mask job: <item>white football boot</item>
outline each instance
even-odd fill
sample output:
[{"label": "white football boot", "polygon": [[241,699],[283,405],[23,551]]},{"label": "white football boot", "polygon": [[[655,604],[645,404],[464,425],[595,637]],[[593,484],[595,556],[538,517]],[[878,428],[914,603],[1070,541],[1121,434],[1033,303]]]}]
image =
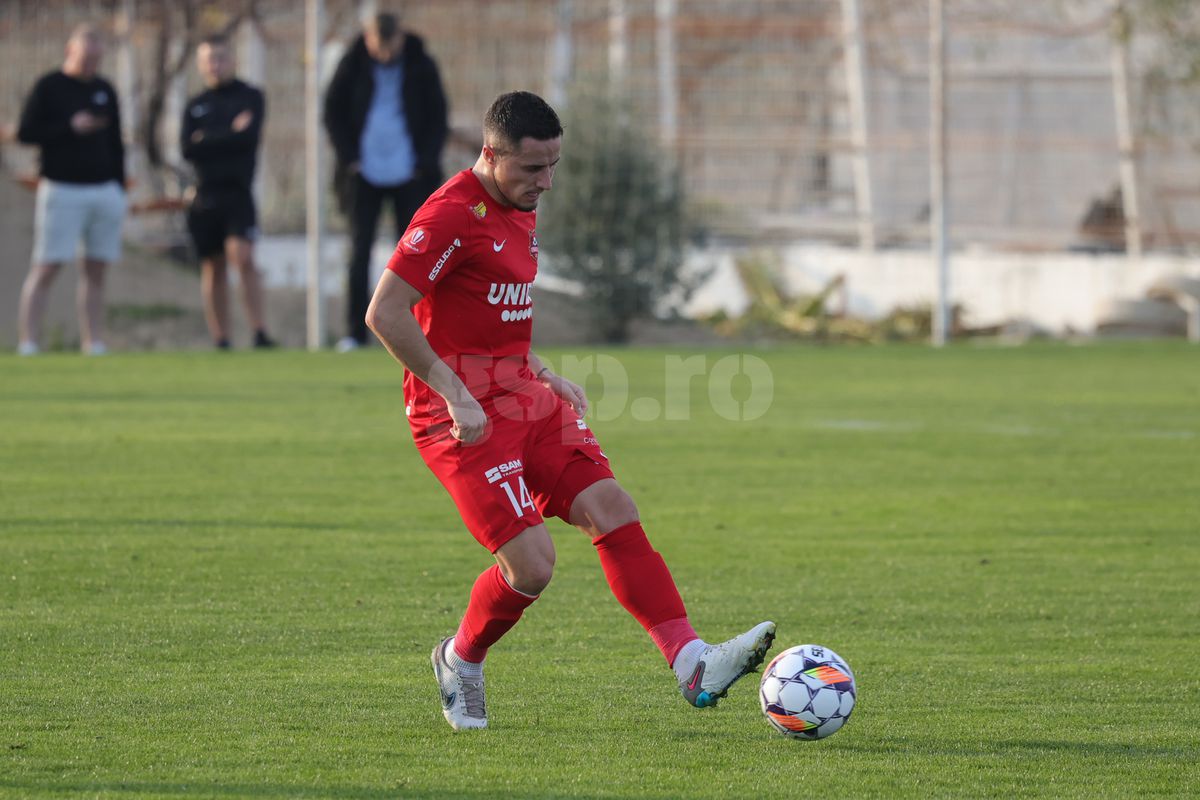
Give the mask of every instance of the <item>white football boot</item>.
[{"label": "white football boot", "polygon": [[431,658],[433,668],[439,687],[444,716],[454,730],[481,729],[487,726],[484,686],[482,675],[478,680],[468,680],[452,669],[447,662],[445,655],[445,649],[451,638],[446,638],[434,648]]},{"label": "white football boot", "polygon": [[699,708],[715,706],[738,679],[751,672],[762,663],[775,637],[775,622],[765,621],[739,636],[720,644],[705,645],[688,677],[679,679],[680,690],[689,703]]}]

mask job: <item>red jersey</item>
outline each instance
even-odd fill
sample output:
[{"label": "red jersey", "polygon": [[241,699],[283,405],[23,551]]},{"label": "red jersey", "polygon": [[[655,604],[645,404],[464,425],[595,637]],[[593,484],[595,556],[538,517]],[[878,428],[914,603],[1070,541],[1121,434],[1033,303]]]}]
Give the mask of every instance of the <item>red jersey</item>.
[{"label": "red jersey", "polygon": [[[420,207],[390,259],[386,267],[424,295],[412,311],[434,352],[452,367],[489,415],[493,414],[496,396],[511,392],[534,378],[527,365],[532,331],[532,287],[537,271],[536,213],[506,207],[493,200],[474,173],[467,168],[450,179]],[[443,432],[450,421],[443,398],[408,371],[403,381],[406,410],[415,436]]]}]

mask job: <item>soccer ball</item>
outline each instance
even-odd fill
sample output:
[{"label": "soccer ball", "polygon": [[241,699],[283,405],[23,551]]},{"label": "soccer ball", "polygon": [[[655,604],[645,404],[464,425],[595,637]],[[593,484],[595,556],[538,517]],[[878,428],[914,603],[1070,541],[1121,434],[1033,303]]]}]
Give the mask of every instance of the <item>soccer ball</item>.
[{"label": "soccer ball", "polygon": [[852,671],[843,659],[826,647],[810,644],[793,647],[778,654],[764,670],[760,684],[761,707],[769,722],[784,735],[799,739],[822,739],[840,730],[850,716],[856,702],[856,685]]}]

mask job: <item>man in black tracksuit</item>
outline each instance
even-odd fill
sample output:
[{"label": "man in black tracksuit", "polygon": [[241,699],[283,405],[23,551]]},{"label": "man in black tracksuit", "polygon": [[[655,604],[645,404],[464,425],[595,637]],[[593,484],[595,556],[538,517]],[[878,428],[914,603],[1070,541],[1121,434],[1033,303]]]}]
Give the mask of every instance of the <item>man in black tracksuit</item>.
[{"label": "man in black tracksuit", "polygon": [[392,203],[398,241],[418,208],[442,182],[440,159],[448,131],[447,105],[436,64],[426,52],[421,38],[402,30],[395,15],[380,12],[366,21],[363,35],[357,38],[340,61],[324,98],[324,123],[336,152],[335,187],[340,206],[350,221],[352,248],[347,287],[347,334],[337,345],[343,352],[363,346],[367,340],[365,317],[370,297],[370,258],[383,201]]},{"label": "man in black tracksuit", "polygon": [[207,324],[217,349],[229,349],[229,326],[227,265],[231,263],[239,272],[246,315],[254,334],[254,348],[268,348],[275,345],[264,330],[262,284],[253,260],[253,243],[259,234],[252,186],[266,105],[262,92],[235,77],[232,49],[224,36],[209,36],[197,48],[197,64],[207,89],[187,102],[181,127],[181,152],[193,164],[197,177],[197,191],[187,215],[188,227],[202,266],[202,286]]}]

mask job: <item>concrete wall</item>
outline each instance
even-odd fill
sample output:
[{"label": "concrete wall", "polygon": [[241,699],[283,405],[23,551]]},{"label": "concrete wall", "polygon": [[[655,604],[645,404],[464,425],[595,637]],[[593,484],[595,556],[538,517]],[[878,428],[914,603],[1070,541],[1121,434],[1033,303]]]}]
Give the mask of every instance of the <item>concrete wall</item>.
[{"label": "concrete wall", "polygon": [[[1200,259],[1160,255],[1147,256],[1136,262],[1119,255],[1047,254],[1019,254],[978,251],[954,253],[951,262],[952,302],[963,305],[968,326],[985,326],[1025,319],[1053,333],[1092,333],[1104,312],[1113,302],[1144,297],[1147,287],[1164,276],[1184,274],[1200,278]],[[858,250],[815,244],[797,244],[770,251],[716,247],[689,255],[692,269],[712,269],[712,275],[684,307],[688,316],[699,316],[722,310],[737,316],[750,302],[734,267],[735,258],[765,256],[778,262],[782,286],[794,294],[814,294],[839,273],[846,276],[848,313],[870,319],[880,318],[896,307],[932,303],[936,284],[933,258],[924,251],[882,251],[867,256]],[[305,245],[302,236],[263,237],[258,246],[258,260],[268,286],[280,288],[303,288],[305,279]],[[324,272],[326,293],[339,296],[344,287],[348,243],[340,235],[326,238]],[[550,273],[548,262],[537,279],[538,288],[568,294],[575,293],[573,284]],[[372,261],[372,284],[376,281],[392,251],[393,244],[379,240]]]},{"label": "concrete wall", "polygon": [[[1017,254],[980,251],[955,253],[951,260],[952,301],[965,307],[965,323],[976,327],[1022,319],[1055,333],[1093,333],[1106,308],[1117,301],[1144,297],[1146,289],[1157,279],[1170,275],[1200,276],[1200,259],[1153,255],[1135,262],[1118,255],[1050,254]],[[934,259],[925,251],[884,251],[867,255],[855,250],[822,245],[796,244],[773,252],[778,260],[782,285],[794,293],[814,293],[840,273],[846,277],[848,313],[870,319],[882,317],[895,307],[933,302],[936,287]],[[753,254],[748,250],[719,249],[693,254],[689,260],[695,268],[713,267],[713,277],[694,295],[687,307],[688,314],[699,315],[722,309],[734,315],[744,310],[749,300],[734,270],[734,259]]]}]

